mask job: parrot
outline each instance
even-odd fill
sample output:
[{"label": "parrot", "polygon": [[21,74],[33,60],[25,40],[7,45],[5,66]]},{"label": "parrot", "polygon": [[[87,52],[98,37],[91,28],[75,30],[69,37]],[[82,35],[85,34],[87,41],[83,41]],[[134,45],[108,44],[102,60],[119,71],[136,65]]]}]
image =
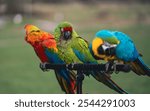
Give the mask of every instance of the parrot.
[{"label": "parrot", "polygon": [[[59,55],[59,51],[58,51],[56,42],[53,35],[47,32],[41,30],[37,27],[33,25],[29,24],[28,24],[24,27],[26,31],[25,41],[31,45],[33,47],[36,54],[40,60],[43,64],[46,63],[64,63],[64,61],[57,55]],[[61,69],[59,70],[54,70],[56,77],[60,86],[62,90],[63,91],[68,94],[74,94],[75,92],[75,85],[76,77],[74,72],[66,69]],[[48,55],[50,56],[47,56]]]},{"label": "parrot", "polygon": [[[65,54],[69,49],[71,53],[68,55],[67,56],[67,57],[72,58],[79,58],[77,59],[73,59],[74,64],[75,63],[79,63],[79,62],[83,63],[92,64],[98,64],[97,59],[96,61],[90,52],[89,47],[89,46],[88,42],[78,35],[76,31],[74,29],[71,23],[65,21],[60,23],[59,23],[54,30],[54,36],[57,43],[57,45],[58,49],[62,50]],[[86,72],[85,72],[88,77],[91,74],[97,81],[101,82],[110,88],[114,90],[119,93],[123,94],[124,93],[128,93],[121,88],[114,82],[111,80],[109,75],[108,74],[96,71],[90,71]]]},{"label": "parrot", "polygon": [[105,29],[101,30],[100,29],[97,33],[96,31],[95,37],[92,41],[92,42],[89,47],[90,50],[94,58],[98,60],[98,59],[102,59],[108,62],[108,61],[112,61],[112,62],[116,61],[125,63],[130,65],[131,69],[135,74],[140,75],[145,75],[150,76],[150,70],[148,66],[146,65],[142,59],[142,54],[139,53],[132,39],[126,34],[122,32],[118,31],[113,31]]}]

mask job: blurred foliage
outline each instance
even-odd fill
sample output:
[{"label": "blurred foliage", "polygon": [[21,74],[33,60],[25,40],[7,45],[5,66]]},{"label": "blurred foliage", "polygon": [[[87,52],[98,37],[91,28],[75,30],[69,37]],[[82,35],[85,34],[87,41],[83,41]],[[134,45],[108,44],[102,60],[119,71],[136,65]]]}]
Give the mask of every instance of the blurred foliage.
[{"label": "blurred foliage", "polygon": [[96,3],[97,4],[99,2],[109,2],[114,3],[112,2],[118,3],[116,2],[121,3],[128,3],[126,4],[133,3],[150,3],[150,1],[148,0],[125,0],[127,1],[121,0],[0,0],[0,4],[5,4],[7,8],[6,7],[5,13],[9,14],[24,13],[25,13],[24,10],[24,8],[23,8],[25,4],[31,4],[39,2],[42,3],[69,3],[80,2],[86,4],[92,4]]}]

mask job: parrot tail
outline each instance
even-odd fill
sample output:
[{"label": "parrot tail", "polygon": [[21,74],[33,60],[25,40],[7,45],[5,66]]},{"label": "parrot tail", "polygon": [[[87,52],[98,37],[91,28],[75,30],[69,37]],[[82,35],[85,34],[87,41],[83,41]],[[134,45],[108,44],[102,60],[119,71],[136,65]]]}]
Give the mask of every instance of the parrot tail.
[{"label": "parrot tail", "polygon": [[144,62],[141,57],[139,57],[133,62],[131,62],[132,71],[139,75],[145,75],[150,76],[150,69]]},{"label": "parrot tail", "polygon": [[76,83],[75,85],[76,80],[76,76],[74,72],[72,71],[68,71],[68,74],[66,75],[70,76],[67,78],[69,78],[69,82],[67,81],[62,77],[60,72],[63,72],[61,71],[56,71],[55,69],[55,74],[59,84],[62,90],[63,91],[67,94],[75,94],[76,92],[75,91],[76,87],[75,89]]},{"label": "parrot tail", "polygon": [[93,75],[94,78],[100,82],[101,82],[110,88],[117,92],[121,94],[127,94],[129,93],[125,91],[120,87],[113,81],[112,81],[108,75],[103,73],[104,74],[99,74],[99,76],[97,76]]}]

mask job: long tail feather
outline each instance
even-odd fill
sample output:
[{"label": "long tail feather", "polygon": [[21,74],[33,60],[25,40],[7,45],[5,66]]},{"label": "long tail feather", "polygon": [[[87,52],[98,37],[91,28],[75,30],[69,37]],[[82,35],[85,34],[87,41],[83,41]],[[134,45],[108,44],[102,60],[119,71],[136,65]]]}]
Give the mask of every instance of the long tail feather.
[{"label": "long tail feather", "polygon": [[62,77],[61,74],[62,71],[55,71],[55,74],[59,84],[62,90],[63,91],[67,94],[74,94],[75,92],[75,85],[76,77],[74,72],[72,71],[68,71],[68,74],[67,75],[69,79],[69,82]]},{"label": "long tail feather", "polygon": [[61,90],[65,92],[66,92],[65,88],[62,81],[62,77],[59,75],[57,71],[55,71],[55,75],[60,87],[61,87]]},{"label": "long tail feather", "polygon": [[150,76],[150,69],[144,62],[141,57],[139,57],[133,62],[131,62],[131,66],[133,71],[134,72],[139,75],[145,75]]},{"label": "long tail feather", "polygon": [[121,94],[129,94],[120,87],[113,81],[111,80],[109,76],[106,75],[108,74],[103,74],[105,73],[101,74],[97,75],[99,76],[93,75],[94,78],[100,82],[101,82],[110,88],[117,92]]}]

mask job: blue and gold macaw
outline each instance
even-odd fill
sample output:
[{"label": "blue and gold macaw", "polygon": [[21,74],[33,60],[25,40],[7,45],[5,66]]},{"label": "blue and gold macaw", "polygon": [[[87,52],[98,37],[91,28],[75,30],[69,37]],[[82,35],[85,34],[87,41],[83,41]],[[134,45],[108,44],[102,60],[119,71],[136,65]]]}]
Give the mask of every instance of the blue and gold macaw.
[{"label": "blue and gold macaw", "polygon": [[141,57],[141,55],[137,50],[131,38],[127,35],[121,32],[117,31],[103,30],[99,30],[95,35],[95,37],[89,47],[91,52],[96,59],[102,59],[106,61],[112,61],[116,60],[121,61],[127,64],[130,64],[131,66],[132,71],[139,75],[145,75],[150,76],[150,70],[148,66],[144,63]]}]

